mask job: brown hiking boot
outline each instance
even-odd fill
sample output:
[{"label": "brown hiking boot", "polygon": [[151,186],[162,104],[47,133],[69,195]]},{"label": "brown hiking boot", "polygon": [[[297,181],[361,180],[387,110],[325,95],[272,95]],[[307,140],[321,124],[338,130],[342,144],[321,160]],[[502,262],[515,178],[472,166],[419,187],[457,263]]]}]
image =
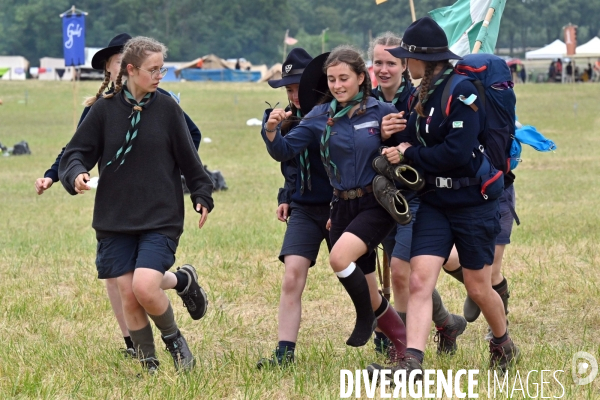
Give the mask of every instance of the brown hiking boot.
[{"label": "brown hiking boot", "polygon": [[415,381],[422,380],[422,373],[423,369],[421,363],[417,359],[410,355],[399,356],[396,354],[394,355],[398,358],[395,360],[391,360],[391,356],[389,361],[393,361],[391,366],[383,366],[379,364],[375,363],[370,364],[366,367],[369,377],[373,379],[374,373],[377,369],[379,371],[386,369],[391,371],[392,376],[396,373],[394,372],[405,369],[407,380],[413,370],[419,370],[422,372],[415,375]]},{"label": "brown hiking boot", "polygon": [[440,328],[436,326],[437,331],[434,340],[437,344],[437,354],[449,354],[451,355],[455,353],[457,349],[456,338],[463,333],[467,325],[467,321],[462,316],[451,314]]},{"label": "brown hiking boot", "polygon": [[409,223],[412,219],[412,215],[408,203],[402,194],[395,187],[391,181],[382,175],[378,175],[372,180],[373,192],[376,199],[379,203],[392,217],[398,224],[405,225]]},{"label": "brown hiking boot", "polygon": [[490,353],[490,369],[499,369],[505,373],[511,364],[515,364],[518,360],[520,356],[520,350],[514,343],[510,337],[501,344],[495,344],[493,340],[489,341]]}]

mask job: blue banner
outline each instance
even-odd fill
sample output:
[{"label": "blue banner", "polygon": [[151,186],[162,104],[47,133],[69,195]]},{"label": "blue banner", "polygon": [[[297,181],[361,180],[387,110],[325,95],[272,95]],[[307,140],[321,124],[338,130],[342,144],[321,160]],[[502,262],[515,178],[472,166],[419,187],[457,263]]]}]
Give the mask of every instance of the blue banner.
[{"label": "blue banner", "polygon": [[85,64],[85,16],[81,14],[63,15],[63,43],[65,66],[79,66]]}]

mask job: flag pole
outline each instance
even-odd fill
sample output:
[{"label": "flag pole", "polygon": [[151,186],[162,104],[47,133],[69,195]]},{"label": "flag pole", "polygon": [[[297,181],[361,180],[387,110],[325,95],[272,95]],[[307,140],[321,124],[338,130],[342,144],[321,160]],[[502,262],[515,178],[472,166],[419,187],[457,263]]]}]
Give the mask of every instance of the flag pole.
[{"label": "flag pole", "polygon": [[409,0],[410,8],[411,12],[412,22],[415,22],[416,20],[416,16],[415,11],[414,2],[413,0]]},{"label": "flag pole", "polygon": [[282,64],[285,60],[286,56],[287,43],[287,39],[289,31],[289,29],[287,29],[285,33],[285,35],[283,43],[284,44],[283,49],[283,53]]},{"label": "flag pole", "polygon": [[[474,54],[478,53],[481,47],[482,43],[482,38],[481,32],[485,32],[484,38],[487,34],[488,27],[497,7],[497,2],[493,0],[488,10],[484,19],[480,33],[477,38],[472,52]],[[505,1],[501,0],[499,1]]]}]

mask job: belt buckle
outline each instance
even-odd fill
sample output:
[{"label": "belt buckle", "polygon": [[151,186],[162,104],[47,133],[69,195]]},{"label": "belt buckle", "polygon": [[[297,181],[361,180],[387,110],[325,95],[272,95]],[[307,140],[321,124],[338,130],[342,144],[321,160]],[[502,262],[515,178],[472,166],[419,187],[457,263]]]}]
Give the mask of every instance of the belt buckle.
[{"label": "belt buckle", "polygon": [[436,187],[441,188],[452,188],[452,178],[436,177]]},{"label": "belt buckle", "polygon": [[357,197],[357,193],[356,189],[352,189],[347,191],[346,190],[347,196],[347,198],[351,200],[356,198]]},{"label": "belt buckle", "polygon": [[412,53],[416,51],[416,45],[409,45],[408,47],[408,51]]}]

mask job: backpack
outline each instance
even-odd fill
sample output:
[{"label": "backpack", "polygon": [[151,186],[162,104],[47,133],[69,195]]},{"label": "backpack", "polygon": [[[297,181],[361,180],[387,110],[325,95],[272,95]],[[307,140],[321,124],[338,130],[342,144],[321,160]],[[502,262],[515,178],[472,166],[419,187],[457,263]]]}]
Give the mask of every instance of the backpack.
[{"label": "backpack", "polygon": [[515,118],[516,98],[513,88],[512,76],[508,66],[504,60],[492,54],[479,53],[466,55],[455,66],[456,74],[451,75],[442,93],[441,108],[444,118],[450,113],[451,95],[456,86],[464,80],[470,80],[478,90],[478,96],[485,111],[486,117],[485,127],[479,139],[489,160],[496,169],[504,173],[504,186],[508,187],[514,182],[514,176],[510,171],[515,168],[520,158],[520,146],[513,146],[515,135]]}]

